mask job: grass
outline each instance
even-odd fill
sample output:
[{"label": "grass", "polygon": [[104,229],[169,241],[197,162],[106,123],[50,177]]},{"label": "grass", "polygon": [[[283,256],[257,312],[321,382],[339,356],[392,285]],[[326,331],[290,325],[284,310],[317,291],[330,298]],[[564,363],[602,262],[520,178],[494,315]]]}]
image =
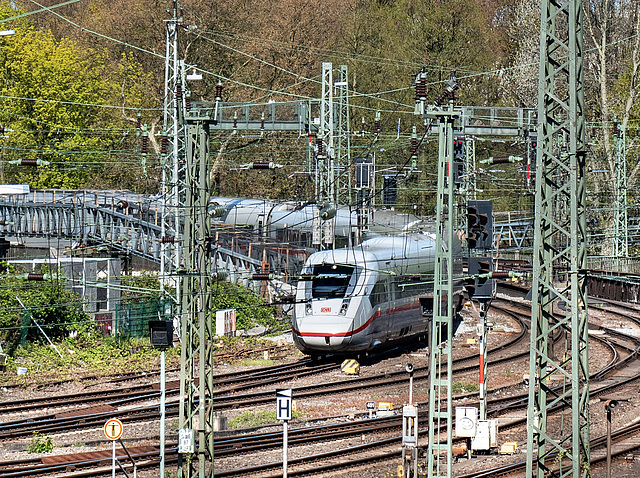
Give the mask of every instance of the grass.
[{"label": "grass", "polygon": [[[242,413],[241,415],[228,421],[228,427],[233,429],[253,427],[263,425],[277,423],[276,411],[264,411],[260,411],[254,412],[250,411]],[[292,413],[292,418],[298,418],[302,416],[302,412],[294,411]]]},{"label": "grass", "polygon": [[244,359],[235,364],[235,365],[246,366],[265,366],[274,365],[274,360],[257,359]]},{"label": "grass", "polygon": [[[150,346],[148,339],[117,340],[111,337],[94,336],[81,338],[69,338],[56,344],[62,358],[48,344],[28,343],[26,347],[20,347],[7,359],[7,369],[10,373],[0,375],[0,385],[7,383],[29,383],[53,380],[68,380],[83,376],[93,376],[98,377],[123,373],[152,371],[159,370],[160,364],[159,351]],[[175,366],[179,363],[179,348],[167,350],[167,368]],[[26,375],[15,376],[17,366],[27,367]]]},{"label": "grass", "polygon": [[478,390],[478,385],[474,383],[460,382],[453,382],[452,387],[452,393],[456,394],[463,393],[474,392]]}]

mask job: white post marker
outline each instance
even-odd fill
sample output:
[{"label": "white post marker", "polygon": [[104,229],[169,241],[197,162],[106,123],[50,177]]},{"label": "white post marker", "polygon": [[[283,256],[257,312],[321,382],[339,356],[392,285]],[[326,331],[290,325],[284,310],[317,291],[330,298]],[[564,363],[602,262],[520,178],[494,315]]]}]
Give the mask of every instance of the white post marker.
[{"label": "white post marker", "polygon": [[123,427],[122,423],[117,419],[109,419],[105,424],[103,429],[106,437],[111,440],[113,444],[112,461],[112,478],[115,478],[116,474],[116,442],[121,436],[123,431]]},{"label": "white post marker", "polygon": [[288,460],[287,456],[288,430],[288,420],[290,420],[292,416],[292,389],[276,390],[277,408],[277,420],[283,420],[283,478],[287,478],[287,464]]}]

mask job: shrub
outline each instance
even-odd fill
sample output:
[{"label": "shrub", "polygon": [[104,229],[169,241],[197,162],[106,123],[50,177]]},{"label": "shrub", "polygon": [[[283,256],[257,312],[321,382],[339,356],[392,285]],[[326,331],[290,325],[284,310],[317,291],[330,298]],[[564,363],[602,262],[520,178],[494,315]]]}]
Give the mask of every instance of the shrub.
[{"label": "shrub", "polygon": [[50,435],[44,436],[38,432],[34,432],[33,434],[31,443],[27,446],[27,453],[48,453],[52,452],[54,447],[53,443],[53,439]]}]

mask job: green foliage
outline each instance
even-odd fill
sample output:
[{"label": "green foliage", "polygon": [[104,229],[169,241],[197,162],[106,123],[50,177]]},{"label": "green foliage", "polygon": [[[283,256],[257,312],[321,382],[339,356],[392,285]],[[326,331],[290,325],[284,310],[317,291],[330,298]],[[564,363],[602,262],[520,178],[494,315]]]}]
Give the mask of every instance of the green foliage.
[{"label": "green foliage", "polygon": [[239,362],[235,365],[244,366],[265,366],[274,365],[274,360],[257,359],[244,359]]},{"label": "green foliage", "polygon": [[235,308],[237,311],[237,328],[242,329],[247,329],[259,324],[267,326],[274,326],[278,323],[275,317],[275,307],[267,305],[263,299],[252,291],[244,287],[227,282],[216,282],[213,288],[213,297],[212,304],[213,310],[231,309]]},{"label": "green foliage", "polygon": [[54,340],[64,338],[70,331],[77,331],[81,335],[89,334],[93,330],[94,326],[89,317],[83,310],[82,301],[77,295],[64,289],[64,281],[60,271],[41,270],[42,273],[50,273],[53,279],[40,282],[28,281],[17,277],[20,271],[13,266],[9,266],[6,274],[0,277],[0,337],[7,342],[10,350],[15,349],[26,331],[26,341],[46,341],[35,325],[34,320],[43,328],[49,337]]},{"label": "green foliage", "polygon": [[[84,374],[110,375],[128,372],[141,372],[160,369],[160,352],[149,345],[148,339],[138,339],[118,340],[113,337],[102,337],[96,334],[90,336],[67,338],[56,344],[62,355],[62,359],[48,344],[29,343],[24,347],[19,346],[8,359],[8,368],[14,370],[18,366],[16,357],[20,357],[21,365],[29,367],[29,378],[37,380],[39,376],[43,378],[54,376],[59,379],[74,379]],[[167,368],[179,362],[180,348],[171,348],[166,351]]]},{"label": "green foliage", "polygon": [[[277,416],[276,411],[267,410],[269,411],[250,411],[244,412],[240,415],[228,421],[229,428],[245,428],[275,423],[277,420]],[[302,413],[298,411],[292,411],[292,417],[293,419],[302,417]]]},{"label": "green foliage", "polygon": [[[93,187],[107,187],[104,159],[115,160],[118,170],[148,182],[139,172],[132,175],[131,165],[138,169],[140,160],[135,151],[135,134],[128,134],[135,121],[135,112],[127,118],[125,106],[132,106],[136,109],[149,104],[149,94],[145,92],[149,76],[143,73],[131,54],[112,60],[106,50],[84,49],[68,38],[57,38],[48,30],[41,30],[27,20],[3,23],[3,28],[12,26],[17,34],[0,40],[0,123],[11,131],[4,145],[5,160],[29,158],[49,161],[48,165],[33,167],[10,165],[0,172],[10,182],[27,184],[35,188],[81,188],[89,184]],[[0,2],[0,19],[17,14],[4,2]],[[102,105],[119,105],[121,109],[106,108]]]},{"label": "green foliage", "polygon": [[129,301],[146,300],[150,298],[159,298],[161,294],[160,284],[158,274],[151,273],[145,270],[141,275],[136,276],[132,275],[121,275],[121,283],[123,287],[121,297],[123,304]]},{"label": "green foliage", "polygon": [[26,450],[28,454],[29,453],[48,453],[52,452],[54,447],[53,440],[52,436],[48,435],[44,436],[38,432],[33,432],[32,439]]},{"label": "green foliage", "polygon": [[460,382],[454,382],[452,385],[452,393],[456,394],[474,392],[478,390],[478,385],[474,383]]}]

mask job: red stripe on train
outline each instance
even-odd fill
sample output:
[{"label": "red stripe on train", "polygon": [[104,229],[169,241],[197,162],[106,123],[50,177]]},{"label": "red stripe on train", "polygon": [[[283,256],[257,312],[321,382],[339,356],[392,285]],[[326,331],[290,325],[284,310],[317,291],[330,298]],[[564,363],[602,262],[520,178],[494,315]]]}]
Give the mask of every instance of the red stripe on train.
[{"label": "red stripe on train", "polygon": [[338,333],[333,334],[324,332],[301,332],[297,330],[293,329],[293,332],[303,337],[345,337],[353,335],[358,333],[365,329],[372,323],[375,318],[380,317],[381,313],[380,311],[376,311],[361,327],[353,331]]}]

